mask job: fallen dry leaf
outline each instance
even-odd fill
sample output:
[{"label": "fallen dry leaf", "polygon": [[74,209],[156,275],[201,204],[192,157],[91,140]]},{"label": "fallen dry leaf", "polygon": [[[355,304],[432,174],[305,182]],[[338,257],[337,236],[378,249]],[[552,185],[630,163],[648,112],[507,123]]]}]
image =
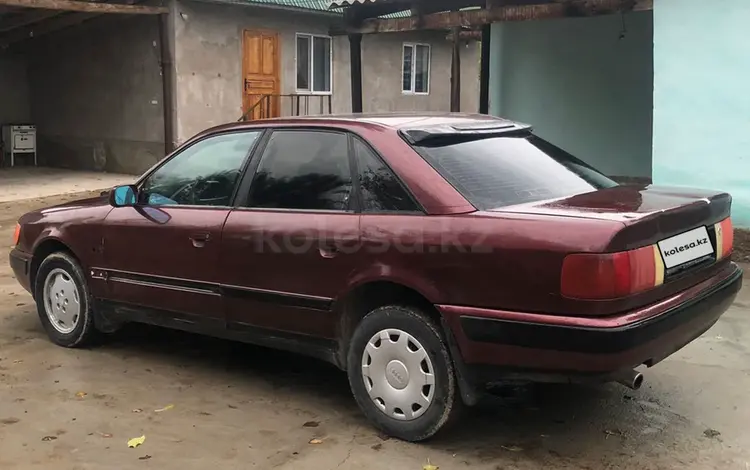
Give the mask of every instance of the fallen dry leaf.
[{"label": "fallen dry leaf", "polygon": [[169,404],[162,408],[154,410],[158,413],[170,410],[174,408],[174,406],[173,404]]},{"label": "fallen dry leaf", "polygon": [[85,397],[86,395],[87,397],[87,392],[82,391],[78,391],[75,396],[80,399]]},{"label": "fallen dry leaf", "polygon": [[318,444],[322,444],[323,440],[322,439],[314,438],[309,441],[309,444],[317,445]]},{"label": "fallen dry leaf", "polygon": [[135,448],[141,445],[145,442],[146,437],[145,438],[145,435],[139,437],[130,439],[127,443],[129,448]]},{"label": "fallen dry leaf", "polygon": [[721,433],[719,431],[709,428],[703,432],[703,433],[705,437],[710,438],[714,438],[718,437]]},{"label": "fallen dry leaf", "polygon": [[52,441],[57,439],[57,436],[44,436],[41,440],[45,442]]},{"label": "fallen dry leaf", "polygon": [[426,464],[423,466],[423,470],[438,470],[439,468],[440,467],[431,464],[429,460],[428,460]]}]

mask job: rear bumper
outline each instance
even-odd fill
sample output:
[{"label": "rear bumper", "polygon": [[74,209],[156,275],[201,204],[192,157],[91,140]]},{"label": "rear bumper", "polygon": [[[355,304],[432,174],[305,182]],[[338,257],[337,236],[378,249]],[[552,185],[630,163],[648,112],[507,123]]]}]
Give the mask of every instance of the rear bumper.
[{"label": "rear bumper", "polygon": [[714,277],[657,304],[613,317],[602,318],[563,317],[450,306],[440,306],[447,324],[456,340],[463,362],[476,381],[489,381],[518,376],[544,380],[556,377],[567,381],[577,376],[606,376],[644,364],[650,367],[683,347],[708,330],[731,305],[742,285],[742,270],[732,262]]},{"label": "rear bumper", "polygon": [[30,292],[31,292],[30,279],[31,255],[30,255],[15,248],[9,253],[9,263],[13,271],[16,278],[23,288]]}]

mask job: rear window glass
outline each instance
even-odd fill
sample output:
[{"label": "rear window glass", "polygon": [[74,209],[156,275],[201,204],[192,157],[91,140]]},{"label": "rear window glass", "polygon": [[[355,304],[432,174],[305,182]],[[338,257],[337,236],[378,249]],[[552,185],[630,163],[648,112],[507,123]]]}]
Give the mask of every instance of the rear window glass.
[{"label": "rear window glass", "polygon": [[563,150],[536,136],[527,135],[468,139],[461,136],[449,136],[419,144],[416,148],[423,157],[474,206],[483,210],[575,195],[616,186],[615,182]]}]

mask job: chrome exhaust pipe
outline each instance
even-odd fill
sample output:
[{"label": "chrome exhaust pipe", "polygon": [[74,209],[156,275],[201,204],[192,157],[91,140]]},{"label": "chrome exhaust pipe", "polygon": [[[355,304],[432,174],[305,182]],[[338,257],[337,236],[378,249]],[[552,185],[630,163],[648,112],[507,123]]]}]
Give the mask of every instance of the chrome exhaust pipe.
[{"label": "chrome exhaust pipe", "polygon": [[629,388],[633,390],[638,390],[641,386],[644,380],[644,376],[639,372],[635,370],[631,370],[629,371],[625,371],[620,373],[615,376],[616,381],[624,386]]}]

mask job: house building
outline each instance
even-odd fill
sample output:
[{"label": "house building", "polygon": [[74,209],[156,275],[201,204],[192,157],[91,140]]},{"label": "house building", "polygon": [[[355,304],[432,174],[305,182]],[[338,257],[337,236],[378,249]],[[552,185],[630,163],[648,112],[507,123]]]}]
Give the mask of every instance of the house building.
[{"label": "house building", "polygon": [[[750,20],[750,3],[746,0],[707,1],[703,0],[436,0],[429,2],[414,0],[334,0],[334,6],[358,11],[369,19],[348,26],[348,32],[383,35],[423,29],[472,28],[483,31],[482,63],[484,96],[479,104],[491,113],[533,124],[537,132],[616,179],[668,185],[702,187],[730,192],[733,196],[733,218],[736,226],[750,228],[750,181],[748,177],[750,138],[750,98],[746,85],[750,64],[750,34],[745,26]],[[382,19],[373,16],[408,9],[422,14],[407,19]]]},{"label": "house building", "polygon": [[[301,114],[351,113],[350,51],[348,38],[344,35],[332,36],[332,32],[343,29],[342,12],[328,10],[328,0],[267,0],[256,3],[231,4],[175,0],[173,22],[175,44],[177,140],[182,141],[209,125],[235,120],[255,105],[249,116]],[[362,40],[363,112],[405,111],[448,111],[452,46],[444,31],[416,31],[389,35],[371,35]],[[466,41],[463,45],[467,56],[463,70],[468,79],[462,96],[465,109],[475,113],[478,109],[479,47],[477,41]],[[280,96],[263,103],[260,98],[267,94]]]},{"label": "house building", "polygon": [[[0,0],[0,123],[31,123],[37,126],[39,164],[139,174],[161,159],[167,151],[207,127],[241,119],[299,114],[351,113],[350,49],[347,35],[336,35],[344,28],[343,12],[328,10],[328,0],[169,0],[161,6],[126,5],[68,0]],[[364,78],[363,112],[450,110],[450,71],[453,46],[445,30],[405,32],[386,36],[369,36],[362,41],[361,71]],[[479,44],[469,38],[461,43],[464,52],[462,106],[473,113],[478,108]]]}]

